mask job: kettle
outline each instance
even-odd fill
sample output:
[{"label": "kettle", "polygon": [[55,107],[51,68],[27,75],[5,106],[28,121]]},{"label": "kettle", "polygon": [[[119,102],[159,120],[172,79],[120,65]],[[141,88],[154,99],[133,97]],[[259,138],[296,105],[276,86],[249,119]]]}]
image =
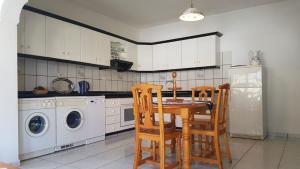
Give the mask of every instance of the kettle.
[{"label": "kettle", "polygon": [[79,83],[78,81],[79,87],[79,93],[81,94],[85,94],[89,91],[90,87],[89,83],[86,81],[80,81]]}]

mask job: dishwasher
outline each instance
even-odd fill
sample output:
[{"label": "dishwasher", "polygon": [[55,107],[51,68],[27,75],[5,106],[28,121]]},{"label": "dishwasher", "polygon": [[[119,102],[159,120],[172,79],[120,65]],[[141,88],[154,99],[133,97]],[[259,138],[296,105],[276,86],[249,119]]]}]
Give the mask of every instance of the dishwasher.
[{"label": "dishwasher", "polygon": [[87,133],[87,137],[86,144],[89,144],[100,141],[105,140],[105,97],[103,96],[98,96],[96,97],[87,97],[87,104],[86,108],[87,120],[87,124],[88,128]]}]

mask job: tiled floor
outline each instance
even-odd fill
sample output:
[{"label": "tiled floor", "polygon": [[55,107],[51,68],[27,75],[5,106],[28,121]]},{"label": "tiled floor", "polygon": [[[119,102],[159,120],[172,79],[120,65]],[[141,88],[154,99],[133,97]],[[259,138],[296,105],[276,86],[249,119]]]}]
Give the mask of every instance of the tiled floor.
[{"label": "tiled floor", "polygon": [[[24,161],[21,164],[21,169],[131,169],[132,167],[134,156],[134,146],[133,133],[128,133],[109,138],[105,141],[92,144],[64,151],[44,156],[30,160]],[[289,140],[276,138],[278,139],[268,139],[264,141],[259,141],[243,139],[231,139],[230,142],[233,159],[233,163],[231,164],[224,158],[224,168],[227,169],[231,168],[236,169],[300,169],[300,140]],[[215,169],[218,167],[211,165],[192,162],[192,168],[194,169],[198,168],[205,169]],[[142,169],[155,169],[151,166],[146,165],[139,167]]]}]

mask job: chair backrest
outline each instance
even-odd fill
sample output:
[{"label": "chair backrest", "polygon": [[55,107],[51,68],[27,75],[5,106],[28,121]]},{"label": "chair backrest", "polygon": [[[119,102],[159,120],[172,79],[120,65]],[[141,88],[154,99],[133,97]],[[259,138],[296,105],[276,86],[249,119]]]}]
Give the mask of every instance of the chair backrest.
[{"label": "chair backrest", "polygon": [[[211,86],[199,86],[197,87],[193,87],[192,90],[192,99],[193,101],[198,99],[198,100],[203,101],[210,101],[214,102],[215,100],[214,101],[215,93],[215,88]],[[200,95],[196,96],[196,92],[198,92],[199,90],[199,94]],[[209,98],[208,91],[210,92],[210,96]]]},{"label": "chair backrest", "polygon": [[215,130],[224,129],[226,129],[227,125],[227,121],[228,107],[228,101],[230,86],[228,83],[219,86],[218,98],[217,100],[215,112],[214,127]]},{"label": "chair backrest", "polygon": [[[134,102],[134,107],[135,127],[136,133],[141,133],[145,130],[155,130],[159,129],[161,138],[162,137],[164,137],[164,117],[162,109],[162,93],[161,95],[162,86],[160,85],[144,84],[137,84],[132,87],[132,91]],[[153,96],[152,98],[154,92],[156,92],[157,96],[157,109],[159,116],[159,126],[155,125],[155,115],[153,111]]]}]

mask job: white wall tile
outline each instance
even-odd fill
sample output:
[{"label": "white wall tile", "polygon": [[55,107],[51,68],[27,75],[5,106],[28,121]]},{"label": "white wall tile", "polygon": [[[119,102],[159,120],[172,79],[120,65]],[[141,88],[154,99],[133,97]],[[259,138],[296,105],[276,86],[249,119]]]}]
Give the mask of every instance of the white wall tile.
[{"label": "white wall tile", "polygon": [[25,75],[25,90],[28,91],[32,91],[36,86],[36,76],[29,75]]},{"label": "white wall tile", "polygon": [[196,86],[196,80],[189,80],[188,83],[188,90],[192,90],[190,89]]},{"label": "white wall tile", "polygon": [[28,75],[36,75],[36,67],[37,69],[36,64],[36,60],[34,59],[27,59],[26,57],[25,62],[25,74]]},{"label": "white wall tile", "polygon": [[107,80],[112,80],[112,71],[108,69],[106,69],[106,71],[105,75],[106,73],[105,78]]},{"label": "white wall tile", "polygon": [[37,76],[37,86],[42,86],[47,88],[48,86],[48,77],[46,76]]},{"label": "white wall tile", "polygon": [[113,91],[117,91],[118,89],[118,81],[111,81],[111,90]]},{"label": "white wall tile", "polygon": [[18,74],[23,75],[25,74],[25,58],[19,57],[18,58]]},{"label": "white wall tile", "polygon": [[100,91],[100,80],[94,79],[93,80],[92,87],[92,91]]},{"label": "white wall tile", "polygon": [[141,83],[145,83],[147,81],[147,77],[146,73],[141,73]]},{"label": "white wall tile", "polygon": [[100,72],[98,67],[92,67],[92,79],[96,79],[99,80],[100,78]]},{"label": "white wall tile", "polygon": [[213,79],[213,69],[205,69],[205,79]]},{"label": "white wall tile", "polygon": [[[124,91],[123,88],[123,81],[117,81],[117,85],[118,91]],[[125,83],[127,83],[126,81]]]},{"label": "white wall tile", "polygon": [[92,79],[93,75],[92,76],[93,72],[93,67],[87,66],[85,66],[85,76],[83,77],[90,79]]},{"label": "white wall tile", "polygon": [[[134,81],[134,79],[135,73],[131,72],[127,72],[127,81]],[[123,80],[125,80],[124,77]]]},{"label": "white wall tile", "polygon": [[112,91],[112,81],[108,80],[106,80],[105,83],[105,87],[106,91]]},{"label": "white wall tile", "polygon": [[186,80],[182,81],[181,79],[180,83],[180,87],[182,87],[182,90],[189,90],[188,83],[188,81]]},{"label": "white wall tile", "polygon": [[23,75],[18,75],[18,91],[25,91],[25,76]]},{"label": "white wall tile", "polygon": [[128,91],[131,91],[131,88],[134,84],[131,82],[127,82],[127,87]]},{"label": "white wall tile", "polygon": [[76,69],[76,64],[69,64],[67,65],[68,69],[68,77],[76,77],[77,72]]},{"label": "white wall tile", "polygon": [[205,73],[204,69],[200,69],[202,70],[196,70],[196,74],[195,72],[196,76],[195,74],[196,78],[197,79],[205,79]]},{"label": "white wall tile", "polygon": [[133,81],[136,82],[140,82],[141,80],[141,74],[139,73],[134,73],[133,76]]},{"label": "white wall tile", "polygon": [[223,84],[228,83],[229,83],[229,80],[227,78],[223,78],[222,81]]},{"label": "white wall tile", "polygon": [[67,77],[68,73],[68,68],[67,63],[65,63],[59,62],[58,65],[58,76],[61,77]]},{"label": "white wall tile", "polygon": [[188,71],[181,71],[180,81],[181,80],[188,80]]},{"label": "white wall tile", "polygon": [[188,78],[189,80],[193,80],[196,79],[196,72],[193,70],[189,70],[188,73]]},{"label": "white wall tile", "polygon": [[215,68],[217,69],[213,69],[214,74],[213,77],[214,78],[222,78],[223,74],[222,76],[222,68]]},{"label": "white wall tile", "polygon": [[205,84],[204,80],[196,80],[196,86],[204,86]]},{"label": "white wall tile", "polygon": [[147,82],[153,82],[154,78],[153,77],[153,73],[147,73]]},{"label": "white wall tile", "polygon": [[91,91],[93,88],[93,80],[91,79],[84,79],[85,81],[89,83],[90,89]]},{"label": "white wall tile", "polygon": [[119,79],[118,74],[119,73],[115,70],[111,70],[111,74],[112,80],[118,80]]},{"label": "white wall tile", "polygon": [[159,73],[153,73],[153,81],[159,81],[160,78]]},{"label": "white wall tile", "polygon": [[106,78],[106,71],[104,70],[99,70],[99,77],[101,80],[105,80]]},{"label": "white wall tile", "polygon": [[82,78],[82,80],[85,76],[85,67],[82,65],[77,65],[76,72],[77,72],[76,75],[77,78]]},{"label": "white wall tile", "polygon": [[76,78],[72,77],[73,78],[68,78],[69,80],[73,82],[74,86],[75,86],[73,91],[77,91],[76,90],[77,81]]},{"label": "white wall tile", "polygon": [[214,81],[212,80],[214,79],[205,79],[204,83],[205,81],[205,86],[213,86]]},{"label": "white wall tile", "polygon": [[44,60],[37,60],[37,75],[46,76],[48,75],[48,62]]},{"label": "white wall tile", "polygon": [[100,91],[105,91],[106,90],[105,87],[106,83],[105,82],[107,81],[103,80],[100,80]]},{"label": "white wall tile", "polygon": [[48,85],[48,89],[49,91],[53,91],[52,86],[52,81],[58,77],[52,77],[48,76],[48,81],[47,79]]},{"label": "white wall tile", "polygon": [[48,76],[52,76],[55,77],[53,76],[57,77],[58,75],[58,63],[53,61],[48,61]]},{"label": "white wall tile", "polygon": [[167,80],[167,76],[169,75],[168,72],[163,72],[159,73],[159,81],[164,82]]},{"label": "white wall tile", "polygon": [[222,85],[222,79],[214,79],[214,87],[217,88],[220,86],[218,85]]}]

